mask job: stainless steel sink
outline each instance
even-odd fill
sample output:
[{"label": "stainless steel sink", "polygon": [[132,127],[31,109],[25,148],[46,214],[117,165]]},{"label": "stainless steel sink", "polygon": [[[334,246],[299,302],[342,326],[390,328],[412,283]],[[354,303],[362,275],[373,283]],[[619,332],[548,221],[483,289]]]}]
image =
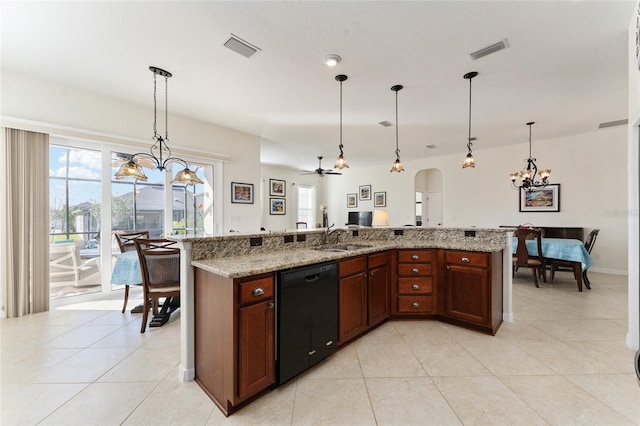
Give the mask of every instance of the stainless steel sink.
[{"label": "stainless steel sink", "polygon": [[373,247],[371,245],[363,244],[340,244],[336,245],[324,245],[316,247],[316,250],[330,252],[343,252],[356,250]]}]

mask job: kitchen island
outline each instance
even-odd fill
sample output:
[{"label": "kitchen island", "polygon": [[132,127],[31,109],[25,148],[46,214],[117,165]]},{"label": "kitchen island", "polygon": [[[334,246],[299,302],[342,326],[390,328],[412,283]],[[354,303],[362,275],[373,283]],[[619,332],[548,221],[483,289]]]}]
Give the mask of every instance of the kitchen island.
[{"label": "kitchen island", "polygon": [[[506,229],[401,227],[397,228],[376,228],[338,229],[327,235],[325,229],[217,236],[193,236],[175,237],[181,247],[181,289],[182,295],[180,380],[195,380],[227,416],[273,386],[276,368],[274,336],[277,332],[276,278],[279,271],[326,262],[337,262],[340,312],[338,347],[352,341],[389,318],[418,318],[445,321],[489,334],[495,334],[503,320],[511,322],[511,229]],[[328,236],[332,243],[341,243],[325,245]]]}]

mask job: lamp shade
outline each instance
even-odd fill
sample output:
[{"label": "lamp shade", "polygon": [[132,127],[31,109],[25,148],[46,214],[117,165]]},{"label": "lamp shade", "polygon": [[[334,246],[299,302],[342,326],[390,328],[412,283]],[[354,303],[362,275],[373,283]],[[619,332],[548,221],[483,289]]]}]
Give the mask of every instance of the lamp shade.
[{"label": "lamp shade", "polygon": [[388,226],[389,224],[388,212],[385,210],[375,210],[373,215],[372,222],[372,226]]}]

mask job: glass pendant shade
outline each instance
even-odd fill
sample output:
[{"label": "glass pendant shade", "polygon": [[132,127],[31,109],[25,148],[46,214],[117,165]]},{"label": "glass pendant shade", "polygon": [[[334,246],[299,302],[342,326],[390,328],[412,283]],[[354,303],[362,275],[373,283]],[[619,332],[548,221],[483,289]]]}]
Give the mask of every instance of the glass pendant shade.
[{"label": "glass pendant shade", "polygon": [[148,179],[144,173],[141,167],[133,161],[131,160],[121,165],[121,166],[114,176],[116,180],[122,180],[128,178],[134,178],[141,181],[147,181]]},{"label": "glass pendant shade", "polygon": [[172,183],[176,182],[185,184],[189,186],[196,184],[204,184],[197,176],[194,171],[190,170],[188,167],[176,173]]},{"label": "glass pendant shade", "polygon": [[338,157],[334,166],[334,168],[340,169],[349,168],[349,165],[344,157],[342,153],[338,156]]},{"label": "glass pendant shade", "polygon": [[466,157],[463,163],[462,168],[466,168],[471,167],[471,168],[475,167],[475,162],[473,156],[471,152],[469,152]]},{"label": "glass pendant shade", "polygon": [[392,165],[390,172],[401,172],[405,170],[403,165],[400,159],[398,157]]}]

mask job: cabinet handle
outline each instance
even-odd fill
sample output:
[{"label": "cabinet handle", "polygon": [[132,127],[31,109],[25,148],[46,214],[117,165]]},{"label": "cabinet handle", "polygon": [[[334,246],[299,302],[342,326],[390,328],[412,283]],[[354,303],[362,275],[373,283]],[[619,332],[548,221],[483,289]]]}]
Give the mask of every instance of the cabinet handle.
[{"label": "cabinet handle", "polygon": [[461,260],[464,263],[469,263],[470,261],[470,259],[466,257],[462,257]]},{"label": "cabinet handle", "polygon": [[374,274],[374,272],[370,272],[370,276],[373,276]]},{"label": "cabinet handle", "polygon": [[418,308],[420,307],[419,303],[415,302],[412,304],[413,309],[414,308]]},{"label": "cabinet handle", "polygon": [[313,351],[309,351],[308,355],[311,356],[315,354],[316,352],[316,350],[311,350]]},{"label": "cabinet handle", "polygon": [[333,341],[331,340],[325,343],[327,344],[324,345],[328,346],[331,346],[333,343]]},{"label": "cabinet handle", "polygon": [[413,284],[412,287],[413,290],[417,290],[419,289],[419,285],[417,284]]},{"label": "cabinet handle", "polygon": [[276,305],[272,302],[271,301],[268,305],[269,308],[273,309],[275,306]]},{"label": "cabinet handle", "polygon": [[251,295],[255,297],[260,296],[265,294],[264,288],[260,287],[257,287],[252,290]]},{"label": "cabinet handle", "polygon": [[420,272],[419,271],[417,268],[413,268],[412,271],[412,273],[416,274]]},{"label": "cabinet handle", "polygon": [[412,260],[418,260],[419,258],[419,256],[417,255],[412,255]]}]

